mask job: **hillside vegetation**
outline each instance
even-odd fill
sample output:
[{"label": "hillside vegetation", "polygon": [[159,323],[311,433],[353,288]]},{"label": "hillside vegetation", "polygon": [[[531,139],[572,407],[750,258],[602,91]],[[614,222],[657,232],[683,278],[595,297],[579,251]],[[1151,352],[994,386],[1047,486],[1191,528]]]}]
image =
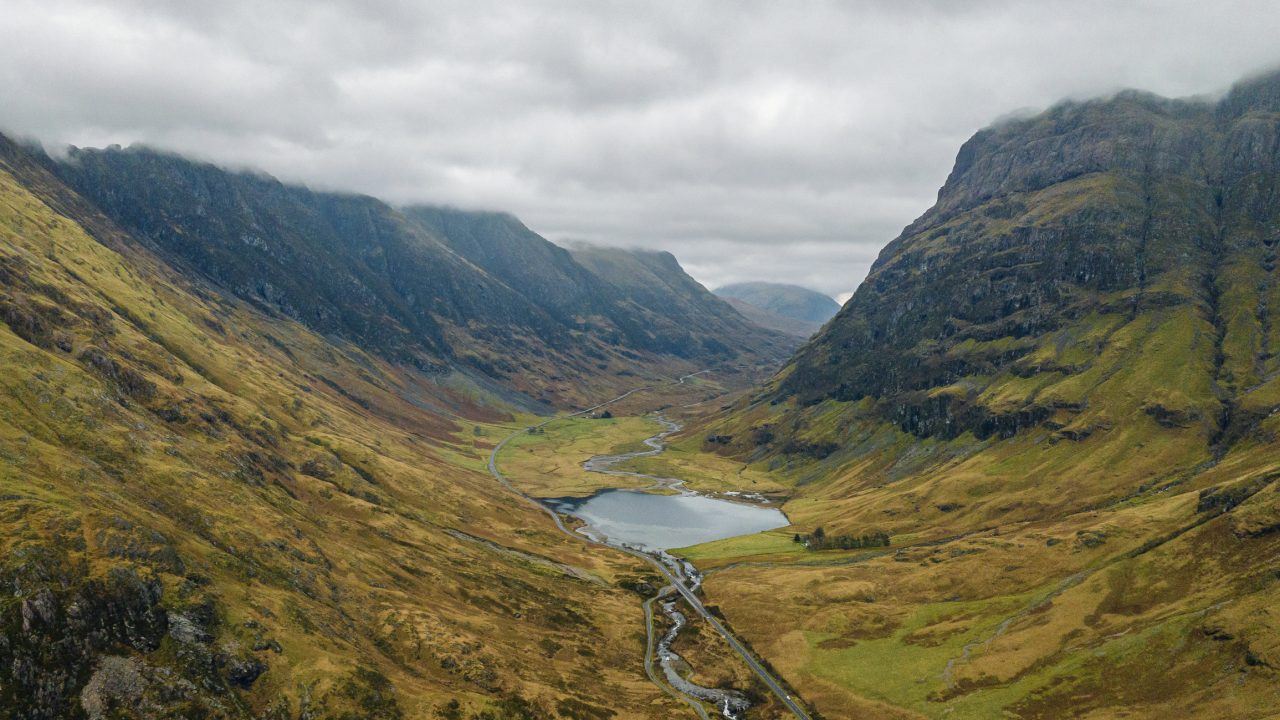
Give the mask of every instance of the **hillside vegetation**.
[{"label": "hillside vegetation", "polygon": [[[42,165],[179,273],[199,278],[269,314],[295,320],[317,333],[350,342],[385,360],[431,373],[464,372],[480,382],[520,392],[527,407],[578,405],[632,384],[634,375],[681,374],[712,366],[752,367],[780,363],[795,343],[788,338],[748,323],[686,275],[675,260],[663,266],[643,308],[632,302],[633,291],[587,270],[562,249],[534,233],[509,215],[419,207],[400,210],[369,196],[314,191],[258,173],[236,172],[143,147],[71,150],[59,161],[40,154]],[[691,307],[686,288],[701,295]],[[665,293],[678,284],[682,293]]]},{"label": "hillside vegetation", "polygon": [[[1242,82],[1220,101],[1170,100],[1132,91],[983,129],[963,146],[936,204],[887,246],[852,299],[763,387],[726,395],[801,341],[761,328],[688,276],[669,253],[552,245],[509,215],[429,207],[393,208],[371,197],[318,192],[141,148],[75,149],[59,159],[0,139],[0,719],[109,718],[656,720],[690,712],[646,677],[644,601],[663,583],[636,558],[577,542],[488,475],[489,452],[509,434],[508,469],[537,496],[588,495],[609,479],[580,467],[590,455],[633,449],[655,426],[640,415],[657,408],[688,427],[666,453],[633,459],[618,469],[680,477],[702,492],[763,494],[782,502],[793,527],[677,550],[704,570],[706,601],[820,718],[1271,718],[1280,700],[1280,282],[1280,74]],[[697,623],[679,641],[699,681],[764,692]],[[534,417],[645,386],[659,388],[595,414],[529,429]]]},{"label": "hillside vegetation", "polygon": [[981,131],[963,146],[936,204],[886,247],[854,297],[768,386],[685,435],[682,447],[740,459],[793,487],[785,509],[802,535],[823,528],[826,538],[890,536],[890,546],[841,551],[728,541],[694,553],[724,567],[706,585],[727,616],[820,709],[832,717],[1267,717],[1280,703],[1280,443],[1276,247],[1280,240],[1280,75],[1243,82],[1219,102],[1168,100],[1136,92],[1058,107]]},{"label": "hillside vegetation", "polygon": [[[0,718],[667,718],[681,708],[647,680],[640,668],[644,638],[638,588],[646,570],[631,558],[592,550],[558,534],[541,513],[502,490],[484,470],[490,447],[521,424],[506,411],[501,388],[464,373],[428,373],[342,339],[372,339],[373,350],[410,347],[378,295],[364,296],[341,275],[311,284],[328,270],[266,251],[254,262],[289,264],[298,286],[246,286],[243,300],[218,286],[250,281],[254,268],[230,264],[211,280],[177,271],[152,251],[158,245],[189,246],[191,257],[225,250],[196,238],[225,237],[252,251],[239,223],[220,234],[166,217],[220,224],[238,216],[205,196],[154,198],[157,215],[132,215],[144,243],[50,173],[44,161],[5,141],[0,146],[0,649]],[[205,168],[202,183],[252,186],[317,219],[316,233],[346,222],[391,223],[394,216],[370,216],[367,200],[318,199],[261,179],[225,177]],[[342,288],[370,303],[347,314],[324,312]],[[450,337],[442,323],[436,336],[420,325],[423,353]],[[340,239],[298,233],[297,243]],[[154,173],[172,165],[155,159]],[[292,237],[280,226],[271,237]]]}]

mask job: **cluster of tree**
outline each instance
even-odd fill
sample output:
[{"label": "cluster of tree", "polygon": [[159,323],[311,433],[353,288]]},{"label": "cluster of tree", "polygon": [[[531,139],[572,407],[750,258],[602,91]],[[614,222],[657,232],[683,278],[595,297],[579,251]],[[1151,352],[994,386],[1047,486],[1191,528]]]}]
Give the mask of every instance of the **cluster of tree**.
[{"label": "cluster of tree", "polygon": [[803,535],[797,533],[794,537],[795,542],[804,544],[809,550],[838,549],[855,549],[879,547],[888,547],[890,543],[890,538],[888,534],[882,531],[873,531],[857,536],[847,534],[841,535],[828,536],[822,527],[818,527],[811,534]]}]

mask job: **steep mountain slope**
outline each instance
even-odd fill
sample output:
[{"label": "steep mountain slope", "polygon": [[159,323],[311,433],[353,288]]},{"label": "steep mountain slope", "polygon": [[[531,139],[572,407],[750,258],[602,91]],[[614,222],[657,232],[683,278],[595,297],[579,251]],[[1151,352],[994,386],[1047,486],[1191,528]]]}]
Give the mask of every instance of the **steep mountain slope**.
[{"label": "steep mountain slope", "polygon": [[[736,357],[743,362],[782,360],[794,347],[793,340],[745,322],[724,307],[673,260],[657,262],[623,252],[607,263],[591,260],[607,256],[611,251],[590,251],[587,246],[573,253],[542,238],[509,215],[415,205],[405,210],[405,215],[442,239],[449,247],[567,325],[614,346],[692,360],[722,360]],[[631,262],[644,266],[639,277],[621,270]]]},{"label": "steep mountain slope", "polygon": [[[1277,236],[1275,111],[1265,93],[1271,80],[1240,87],[1218,106],[1128,93],[1109,100],[1059,106],[1045,115],[985,130],[966,143],[936,205],[885,249],[868,279],[828,331],[800,355],[781,392],[806,403],[827,397],[842,400],[878,397],[886,415],[919,435],[1004,432],[1057,415],[1060,421],[1087,425],[1122,384],[1133,401],[1107,409],[1114,421],[1136,410],[1173,424],[1198,426],[1212,446],[1236,439],[1269,407],[1271,373],[1278,367],[1270,312]],[[1116,352],[1109,340],[1130,339],[1130,349],[1161,347],[1162,352]]]},{"label": "steep mountain slope", "polygon": [[[1135,91],[1096,101],[1064,103],[1038,116],[989,127],[964,144],[936,204],[886,247],[854,297],[764,390],[707,423],[684,443],[742,458],[794,485],[786,510],[801,533],[826,532],[759,564],[721,550],[718,561],[731,565],[706,585],[734,625],[748,634],[818,706],[871,717],[1264,717],[1280,702],[1280,481],[1280,374],[1276,248],[1280,238],[1280,75],[1240,83],[1220,102],[1163,99]],[[821,551],[880,533],[888,533],[890,548]]]},{"label": "steep mountain slope", "polygon": [[657,335],[625,314],[615,318],[609,294],[591,283],[567,285],[585,276],[566,256],[507,216],[419,211],[408,216],[371,197],[316,192],[259,174],[234,172],[146,148],[72,149],[64,160],[44,159],[47,168],[165,260],[212,282],[261,308],[300,321],[313,330],[347,339],[389,360],[429,370],[472,369],[542,401],[564,405],[586,400],[586,390],[606,391],[619,385],[618,375],[675,371],[728,362],[770,362],[783,359],[775,338],[748,325],[729,342],[691,342],[674,348],[655,341]]},{"label": "steep mountain slope", "polygon": [[[772,351],[790,351],[796,344],[794,338],[761,329],[749,322],[730,306],[685,273],[674,256],[667,252],[612,248],[578,243],[570,249],[573,258],[617,292],[621,304],[634,314],[637,327],[645,328],[653,341],[677,354],[691,355],[700,354],[722,355],[729,350],[726,344],[737,338],[765,333]],[[744,356],[740,364],[751,362],[752,358]]]},{"label": "steep mountain slope", "polygon": [[607,313],[613,309],[608,288],[597,278],[573,260],[569,253],[528,229],[516,218],[508,214],[466,211],[434,206],[410,206],[403,211],[406,216],[443,241],[459,255],[530,300],[536,306],[546,308],[565,318]]},{"label": "steep mountain slope", "polygon": [[[539,512],[505,493],[484,471],[488,449],[516,424],[466,377],[422,373],[316,332],[174,269],[13,144],[0,140],[0,650],[0,718],[160,717],[187,718],[666,718],[678,710],[638,669],[644,644],[638,595],[625,589],[644,579],[635,561],[592,550],[558,534]],[[198,194],[186,210],[177,196],[155,198],[161,211],[218,224]],[[387,233],[395,223],[362,200],[352,212]],[[353,333],[372,313],[312,318]],[[181,225],[160,224],[147,242],[182,243]],[[320,218],[325,201],[305,197],[281,202]],[[301,283],[293,291],[326,303],[326,290]],[[289,233],[277,227],[277,251],[285,257]],[[368,308],[394,312],[370,289]]]},{"label": "steep mountain slope", "polygon": [[744,282],[722,286],[713,292],[720,297],[737,299],[776,315],[801,321],[818,326],[822,325],[840,310],[840,306],[831,297],[797,285],[765,282]]}]

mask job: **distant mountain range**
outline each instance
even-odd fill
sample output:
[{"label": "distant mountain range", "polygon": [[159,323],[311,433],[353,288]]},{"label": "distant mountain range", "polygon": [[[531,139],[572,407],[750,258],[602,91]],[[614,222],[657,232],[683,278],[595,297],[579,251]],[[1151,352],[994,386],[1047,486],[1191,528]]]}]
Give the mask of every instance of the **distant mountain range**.
[{"label": "distant mountain range", "polygon": [[727,300],[744,315],[760,326],[801,337],[809,337],[840,310],[840,306],[830,297],[797,285],[763,282],[744,282],[722,286],[713,291],[716,295]]}]

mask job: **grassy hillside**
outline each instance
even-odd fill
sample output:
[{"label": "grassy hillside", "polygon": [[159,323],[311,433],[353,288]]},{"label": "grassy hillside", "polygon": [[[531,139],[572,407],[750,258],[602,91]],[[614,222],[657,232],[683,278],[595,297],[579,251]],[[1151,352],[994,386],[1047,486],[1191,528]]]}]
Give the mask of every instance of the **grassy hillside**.
[{"label": "grassy hillside", "polygon": [[669,718],[677,707],[639,671],[644,639],[639,596],[628,590],[645,570],[630,558],[592,551],[555,533],[540,513],[501,491],[483,469],[489,447],[517,424],[487,390],[464,375],[429,375],[394,365],[174,272],[42,168],[9,151],[0,164],[0,587],[0,717]]},{"label": "grassy hillside", "polygon": [[[684,451],[734,458],[792,488],[785,510],[810,545],[733,541],[691,551],[706,564],[723,566],[706,583],[727,616],[819,708],[833,717],[1267,717],[1280,705],[1280,487],[1275,342],[1276,147],[1280,147],[1279,77],[1242,83],[1222,103],[1165,100],[1137,93],[1055,107],[1042,115],[985,129],[964,146],[937,204],[887,247],[851,301],[768,387],[685,434]],[[889,548],[829,549],[878,531],[890,536]]]}]

